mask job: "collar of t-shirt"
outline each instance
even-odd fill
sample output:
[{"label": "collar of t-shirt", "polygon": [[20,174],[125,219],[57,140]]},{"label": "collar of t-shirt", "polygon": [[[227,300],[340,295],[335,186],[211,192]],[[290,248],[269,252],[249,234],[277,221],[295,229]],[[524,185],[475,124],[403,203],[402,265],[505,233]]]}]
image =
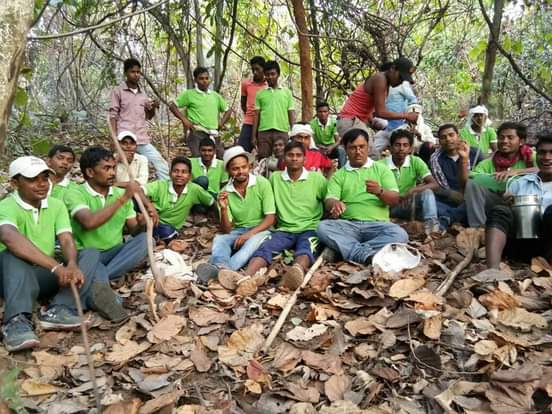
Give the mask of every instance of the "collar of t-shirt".
[{"label": "collar of t-shirt", "polygon": [[459,158],[459,155],[457,154],[451,156],[451,155],[446,154],[448,158],[452,159],[455,162],[457,162]]},{"label": "collar of t-shirt", "polygon": [[89,194],[95,197],[99,197],[103,206],[105,206],[105,204],[106,198],[112,195],[113,193],[113,187],[111,186],[109,187],[107,197],[103,195],[99,193],[90,186],[88,182],[85,182],[84,185],[85,189],[89,192]]},{"label": "collar of t-shirt", "polygon": [[[209,168],[215,168],[217,167],[218,159],[214,157]],[[201,156],[199,159],[199,163],[203,170],[206,171],[207,171],[207,167],[203,162]]]},{"label": "collar of t-shirt", "polygon": [[400,168],[405,167],[409,167],[410,165],[410,155],[407,155],[401,167],[397,167],[394,162],[392,158],[392,156],[390,156],[387,158],[389,167],[391,170],[400,170]]},{"label": "collar of t-shirt", "polygon": [[[304,168],[303,168],[302,172],[299,178],[298,177],[298,181],[307,180],[309,172]],[[283,171],[282,175],[282,179],[285,181],[292,181],[291,178],[288,173],[287,169]]]},{"label": "collar of t-shirt", "polygon": [[267,89],[271,90],[282,89],[283,89],[283,87],[279,85],[275,85],[277,86],[275,87],[268,86]]},{"label": "collar of t-shirt", "polygon": [[334,119],[333,120],[333,116],[330,116],[325,124],[322,123],[319,118],[316,118],[316,120],[320,128],[324,129],[330,126],[332,123]]},{"label": "collar of t-shirt", "polygon": [[353,171],[357,170],[361,168],[370,168],[374,163],[374,161],[370,158],[368,158],[365,164],[360,167],[352,167],[349,161],[345,164],[344,168],[349,171]]},{"label": "collar of t-shirt", "polygon": [[122,89],[125,90],[131,91],[132,93],[136,94],[141,91],[140,85],[138,83],[136,88],[130,88],[126,82],[127,81],[123,81],[121,84]]},{"label": "collar of t-shirt", "polygon": [[52,192],[55,185],[61,186],[62,187],[66,187],[70,184],[70,180],[68,176],[68,174],[66,174],[66,175],[59,183],[55,184],[51,181],[50,182],[50,186],[48,192],[48,196],[50,196]]},{"label": "collar of t-shirt", "polygon": [[200,89],[200,88],[196,86],[195,89],[198,92],[202,94],[208,94],[212,93],[212,90],[208,89],[206,90],[208,91],[204,91]]},{"label": "collar of t-shirt", "polygon": [[24,201],[19,195],[17,191],[13,192],[13,196],[18,205],[25,210],[33,212],[32,213],[34,222],[37,223],[39,218],[40,210],[47,208],[48,208],[48,203],[47,198],[41,200],[40,208],[36,208],[30,204]]},{"label": "collar of t-shirt", "polygon": [[[176,202],[179,196],[174,188],[172,181],[171,181],[169,186],[168,189],[170,195],[171,193],[172,198],[172,202]],[[179,195],[183,195],[187,194],[188,190],[188,185],[186,184],[181,194]]]},{"label": "collar of t-shirt", "polygon": [[[249,176],[247,188],[254,186],[256,184],[256,180],[257,180],[256,176],[250,173]],[[234,186],[233,181],[233,179],[231,179],[226,188],[227,192],[236,192],[237,194],[237,191]]]}]

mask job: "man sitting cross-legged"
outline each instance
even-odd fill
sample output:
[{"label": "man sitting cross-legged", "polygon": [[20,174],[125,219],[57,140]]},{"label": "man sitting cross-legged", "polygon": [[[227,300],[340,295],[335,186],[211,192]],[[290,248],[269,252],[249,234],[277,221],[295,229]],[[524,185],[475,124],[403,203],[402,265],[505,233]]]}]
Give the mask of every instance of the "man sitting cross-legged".
[{"label": "man sitting cross-legged", "polygon": [[56,174],[51,174],[50,180],[51,182],[51,186],[49,196],[62,200],[64,195],[68,188],[71,188],[77,185],[75,182],[71,181],[69,176],[75,160],[75,153],[71,147],[57,144],[52,147],[48,153],[46,161],[48,167]]},{"label": "man sitting cross-legged", "polygon": [[540,134],[536,149],[536,160],[538,168],[538,173],[525,175],[516,179],[508,188],[510,195],[535,195],[539,197],[542,217],[540,221],[538,238],[532,239],[516,239],[517,226],[512,209],[509,205],[495,205],[489,212],[486,225],[486,259],[488,268],[499,268],[500,263],[503,252],[508,256],[529,262],[533,257],[543,256],[548,262],[552,262],[552,137],[552,131]]},{"label": "man sitting cross-legged", "polygon": [[[114,186],[116,162],[112,152],[102,147],[90,147],[83,152],[80,159],[80,166],[85,182],[74,189],[68,190],[64,197],[64,201],[71,215],[73,231],[78,249],[94,248],[100,251],[100,268],[107,273],[110,280],[117,279],[135,267],[146,258],[147,251],[146,234],[143,230],[143,224],[139,222],[131,200],[136,192],[141,193],[140,187],[135,181],[129,182],[124,190]],[[144,199],[150,215],[154,221],[158,220],[157,214],[150,202]],[[135,236],[125,242],[123,238],[123,231],[125,227]]]},{"label": "man sitting cross-legged", "polygon": [[388,243],[407,243],[408,234],[399,226],[389,222],[389,208],[397,205],[400,199],[399,190],[393,173],[385,166],[377,163],[368,157],[369,149],[369,137],[367,131],[360,129],[351,129],[343,136],[343,143],[346,149],[349,162],[334,174],[329,181],[325,204],[332,219],[321,221],[317,229],[318,236],[325,245],[340,253],[343,259],[369,265],[376,252]]},{"label": "man sitting cross-legged", "polygon": [[[289,267],[283,278],[283,284],[291,289],[295,289],[302,283],[305,271],[312,265],[318,242],[315,230],[323,214],[323,202],[326,192],[327,181],[320,173],[313,171],[307,171],[304,167],[306,155],[306,150],[302,142],[291,142],[286,145],[284,155],[286,170],[282,172],[276,172],[269,178],[273,188],[277,214],[277,227],[253,255],[244,273],[248,276],[253,276],[261,269],[270,265],[272,261],[272,256],[288,249],[295,249],[295,260],[293,265]],[[222,270],[219,274],[219,280],[223,283],[244,281],[243,275],[229,270]]]},{"label": "man sitting cross-legged", "polygon": [[[33,330],[31,319],[35,299],[53,297],[48,307],[40,313],[39,320],[42,329],[77,329],[80,323],[70,286],[73,282],[78,288],[83,309],[95,309],[109,319],[119,320],[126,317],[126,312],[118,302],[108,283],[107,275],[97,271],[99,253],[93,249],[77,252],[71,233],[70,219],[65,207],[61,201],[48,195],[50,185],[49,176],[52,172],[41,158],[26,156],[13,161],[9,168],[9,176],[16,190],[0,203],[0,295],[5,299],[4,320],[2,328],[3,339],[6,349],[11,352],[38,346],[39,341]],[[55,256],[56,236],[59,241],[64,260],[60,262]]]},{"label": "man sitting cross-legged", "polygon": [[145,190],[146,195],[150,198],[159,214],[159,223],[154,229],[154,237],[163,241],[168,242],[175,238],[186,221],[193,206],[198,205],[202,205],[206,207],[213,205],[214,199],[211,195],[199,185],[191,182],[192,164],[188,158],[181,156],[177,156],[172,160],[170,170],[170,180],[161,180],[155,181],[146,185]]},{"label": "man sitting cross-legged", "polygon": [[415,137],[410,131],[403,129],[397,129],[390,135],[391,152],[390,156],[377,162],[391,169],[396,179],[400,195],[400,204],[390,209],[391,217],[407,219],[411,217],[414,202],[416,218],[424,219],[424,229],[426,234],[440,231],[437,215],[437,206],[433,190],[437,189],[438,185],[432,176],[428,167],[422,159],[411,154]]},{"label": "man sitting cross-legged", "polygon": [[266,237],[270,234],[268,230],[275,222],[275,208],[273,192],[269,181],[264,177],[251,174],[251,154],[247,152],[240,146],[235,146],[225,152],[223,160],[224,166],[230,177],[230,181],[219,195],[221,229],[224,234],[216,236],[213,241],[212,254],[208,263],[200,264],[196,271],[201,281],[206,282],[210,279],[217,277],[220,269],[238,270],[244,266]]},{"label": "man sitting cross-legged", "polygon": [[192,158],[190,159],[192,168],[191,169],[193,182],[199,185],[203,188],[211,193],[215,197],[220,191],[222,184],[228,181],[228,176],[225,170],[224,171],[222,160],[216,158],[216,151],[215,142],[209,138],[203,138],[199,143],[199,147],[200,157]]}]

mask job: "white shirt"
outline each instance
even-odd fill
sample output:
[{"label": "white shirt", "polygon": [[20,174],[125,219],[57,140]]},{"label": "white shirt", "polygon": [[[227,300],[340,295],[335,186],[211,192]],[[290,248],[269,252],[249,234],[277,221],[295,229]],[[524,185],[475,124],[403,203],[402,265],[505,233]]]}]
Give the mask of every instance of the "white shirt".
[{"label": "white shirt", "polygon": [[123,163],[119,162],[116,169],[116,182],[129,182],[129,171],[131,171],[136,180],[140,185],[144,186],[148,182],[149,174],[149,169],[148,160],[145,156],[135,153],[132,161],[130,164],[128,170]]}]

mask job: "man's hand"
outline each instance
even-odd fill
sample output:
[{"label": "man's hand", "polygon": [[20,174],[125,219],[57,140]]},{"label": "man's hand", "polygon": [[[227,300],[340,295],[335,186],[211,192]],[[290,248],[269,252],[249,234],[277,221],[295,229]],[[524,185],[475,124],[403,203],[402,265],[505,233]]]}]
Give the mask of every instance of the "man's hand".
[{"label": "man's hand", "polygon": [[515,170],[509,170],[511,171],[506,171],[496,172],[494,175],[494,176],[496,180],[501,182],[506,181],[511,177],[519,175],[517,174],[519,173]]},{"label": "man's hand", "polygon": [[412,123],[416,123],[418,118],[419,114],[415,112],[409,112],[405,113],[405,120]]},{"label": "man's hand", "polygon": [[139,184],[135,181],[129,181],[125,190],[124,197],[128,200],[132,199],[132,198],[136,193],[140,191],[141,188]]},{"label": "man's hand", "polygon": [[222,191],[224,192],[220,192],[218,196],[218,202],[221,209],[227,209],[229,204],[228,201],[228,192]]},{"label": "man's hand", "polygon": [[146,101],[145,106],[145,107],[147,111],[151,111],[159,107],[159,100],[155,98],[150,98]]},{"label": "man's hand", "polygon": [[457,151],[460,158],[467,160],[469,159],[470,148],[468,143],[462,140],[459,143]]},{"label": "man's hand", "polygon": [[189,130],[192,131],[194,130],[194,126],[190,121],[186,119],[182,119],[181,121],[185,130]]},{"label": "man's hand", "polygon": [[237,250],[241,248],[245,243],[248,240],[254,235],[249,232],[246,232],[238,237],[235,241],[234,244],[234,249]]},{"label": "man's hand", "polygon": [[331,217],[335,219],[339,218],[346,210],[346,206],[345,203],[336,200],[332,206],[329,212]]},{"label": "man's hand", "polygon": [[152,221],[153,226],[155,226],[159,224],[159,215],[154,205],[152,204],[148,204],[150,205],[145,205],[146,211],[147,211],[149,216]]},{"label": "man's hand", "polygon": [[58,279],[58,283],[60,287],[65,287],[69,286],[73,281],[78,289],[83,286],[85,278],[78,266],[73,264],[70,264],[66,266],[61,266],[56,269],[55,274]]},{"label": "man's hand", "polygon": [[365,185],[366,183],[366,191],[369,193],[371,193],[379,196],[382,188],[377,182],[369,180],[366,180]]}]

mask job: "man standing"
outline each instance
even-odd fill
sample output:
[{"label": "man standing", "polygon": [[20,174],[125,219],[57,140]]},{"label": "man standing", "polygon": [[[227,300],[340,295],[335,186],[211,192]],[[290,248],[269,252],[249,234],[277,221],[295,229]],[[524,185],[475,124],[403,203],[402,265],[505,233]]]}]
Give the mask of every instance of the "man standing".
[{"label": "man standing", "polygon": [[66,191],[77,184],[71,181],[69,175],[74,164],[75,160],[75,155],[73,149],[65,145],[61,145],[57,144],[52,147],[49,152],[46,161],[49,168],[55,172],[50,177],[51,184],[49,197],[50,196],[63,201],[63,196]]},{"label": "man standing", "polygon": [[[231,111],[223,97],[215,91],[209,89],[210,81],[208,69],[204,67],[197,67],[193,72],[194,80],[196,84],[195,88],[183,91],[176,99],[176,105],[173,101],[169,107],[170,111],[181,121],[184,127],[184,132],[189,131],[187,143],[191,151],[192,157],[197,157],[200,155],[199,150],[199,144],[202,139],[207,138],[211,139],[216,142],[217,148],[217,157],[222,157],[224,150],[224,146],[220,140],[219,131],[226,123],[231,115]],[[180,112],[179,108],[183,108],[187,111],[185,115]],[[220,113],[223,113],[222,117],[219,122]]]},{"label": "man standing", "polygon": [[[9,167],[9,176],[15,191],[0,202],[0,294],[5,300],[2,331],[5,347],[10,352],[31,348],[39,345],[39,340],[33,331],[32,320],[33,305],[38,297],[53,297],[48,307],[39,314],[39,323],[43,329],[71,330],[80,328],[80,321],[70,286],[73,282],[78,288],[83,309],[95,309],[108,319],[119,320],[126,318],[126,311],[118,302],[108,283],[107,275],[97,271],[98,253],[94,250],[83,250],[78,254],[72,237],[69,216],[61,200],[48,196],[51,171],[42,159],[30,155],[13,161]],[[59,241],[64,261],[59,261],[55,255],[56,237]]]},{"label": "man standing", "polygon": [[250,152],[253,148],[251,143],[253,132],[256,96],[257,92],[267,87],[267,82],[265,81],[264,72],[265,59],[259,56],[255,56],[250,61],[250,67],[254,78],[245,80],[241,83],[241,108],[244,114],[244,119],[238,142],[246,151]]},{"label": "man standing", "polygon": [[[338,133],[342,138],[349,129],[356,128],[365,130],[368,134],[370,138],[370,145],[372,145],[374,130],[369,126],[374,116],[391,120],[398,119],[403,119],[415,123],[419,114],[412,112],[392,112],[386,109],[385,102],[389,87],[395,87],[406,81],[413,83],[412,75],[415,70],[413,63],[407,58],[402,57],[395,60],[387,70],[375,73],[358,86],[355,90],[347,99],[338,117],[337,124]],[[375,153],[375,148],[370,150]]]},{"label": "man standing", "polygon": [[130,180],[131,173],[137,183],[143,186],[148,183],[149,176],[148,159],[144,156],[136,153],[137,148],[136,135],[129,131],[122,131],[118,134],[117,138],[124,153],[128,164],[128,169],[119,157],[118,153],[115,157],[117,161],[116,174],[116,181],[114,185],[118,187],[125,188]]},{"label": "man standing", "polygon": [[275,223],[275,208],[273,191],[268,180],[261,176],[251,175],[251,155],[240,146],[235,146],[226,151],[223,159],[225,168],[230,176],[230,181],[219,195],[221,229],[224,234],[216,236],[213,242],[212,255],[208,263],[201,264],[196,271],[200,280],[206,282],[210,279],[217,277],[220,269],[238,270],[248,263],[251,256],[270,233],[268,229]]},{"label": "man standing", "polygon": [[[525,174],[538,172],[534,166],[534,155],[532,149],[525,144],[526,132],[526,126],[513,122],[504,122],[498,129],[497,151],[489,158],[482,161],[473,169],[465,186],[464,196],[466,201],[468,223],[470,227],[480,227],[485,225],[487,217],[486,212],[490,206],[505,203],[502,196],[506,189],[507,181],[512,177]],[[463,175],[467,175],[467,164],[462,164]],[[467,150],[464,146],[462,157],[467,158]]]},{"label": "man standing", "polygon": [[317,146],[324,155],[332,159],[338,159],[340,168],[346,163],[346,154],[344,148],[340,145],[341,141],[341,138],[337,132],[336,117],[330,115],[328,102],[318,102],[316,106],[316,117],[311,121],[310,125],[313,131],[313,135],[314,141]]},{"label": "man standing", "polygon": [[141,64],[135,59],[131,58],[124,61],[124,68],[125,80],[111,92],[111,105],[109,111],[110,122],[113,130],[116,135],[121,131],[131,131],[136,135],[137,145],[137,152],[146,157],[153,166],[159,179],[164,179],[168,177],[168,166],[167,162],[153,145],[147,131],[147,123],[146,121],[153,118],[156,110],[159,106],[159,101],[148,97],[143,91],[139,83],[141,75]]},{"label": "man standing", "polygon": [[440,186],[435,190],[439,220],[441,225],[445,228],[455,222],[464,224],[466,220],[466,208],[463,191],[469,172],[485,157],[474,147],[469,147],[467,143],[460,139],[457,127],[453,124],[443,124],[438,128],[439,147],[431,156],[429,164],[434,178]]},{"label": "man standing", "polygon": [[469,110],[466,126],[460,131],[461,138],[471,146],[479,149],[485,159],[488,157],[490,152],[493,152],[497,150],[497,134],[493,127],[487,125],[488,121],[488,111],[486,107],[482,105],[478,105]]},{"label": "man standing", "polygon": [[348,157],[348,163],[334,174],[329,181],[325,203],[326,209],[332,219],[321,221],[317,229],[318,236],[325,245],[340,253],[343,259],[369,265],[376,252],[388,243],[407,243],[408,234],[399,226],[389,222],[389,208],[398,204],[400,197],[397,184],[392,172],[386,166],[376,163],[368,157],[369,149],[369,135],[364,129],[351,129],[342,138]]},{"label": "man standing", "polygon": [[490,210],[486,225],[486,258],[488,267],[498,269],[500,264],[503,252],[510,256],[524,260],[528,262],[534,257],[543,256],[548,262],[552,262],[552,132],[549,131],[540,135],[536,147],[536,160],[539,171],[535,174],[528,174],[516,179],[509,188],[510,195],[537,195],[540,201],[542,217],[539,228],[539,237],[535,239],[516,239],[516,232],[517,226],[512,209],[506,205],[497,205]]},{"label": "man standing", "polygon": [[295,114],[292,94],[289,89],[278,85],[280,73],[280,65],[275,61],[266,61],[264,68],[264,75],[269,87],[258,92],[256,96],[254,122],[252,144],[257,148],[257,158],[262,159],[270,156],[274,142],[277,137],[283,137],[288,138],[288,133],[295,120]]}]

